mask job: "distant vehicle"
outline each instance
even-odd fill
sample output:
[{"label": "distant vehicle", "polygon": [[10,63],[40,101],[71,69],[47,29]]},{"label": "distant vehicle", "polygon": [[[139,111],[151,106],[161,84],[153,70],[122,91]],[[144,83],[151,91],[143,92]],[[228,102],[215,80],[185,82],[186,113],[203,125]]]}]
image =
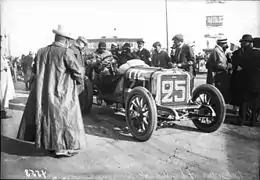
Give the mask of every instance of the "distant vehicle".
[{"label": "distant vehicle", "polygon": [[[179,121],[187,118],[193,121],[196,127],[202,131],[209,133],[218,130],[221,126],[225,118],[226,111],[224,99],[221,93],[214,86],[205,84],[200,86],[195,89],[191,98],[190,75],[186,72],[180,69],[165,69],[143,65],[143,61],[139,60],[131,60],[127,62],[129,67],[122,73],[118,75],[110,75],[102,76],[94,71],[92,77],[86,79],[85,98],[83,99],[82,108],[86,113],[91,111],[92,102],[100,106],[104,102],[110,105],[114,104],[121,105],[125,109],[126,121],[132,136],[139,141],[145,141],[149,140],[157,126],[157,122],[158,118],[171,121]],[[95,96],[97,102],[93,102],[93,95]],[[99,78],[99,82],[95,80]]]}]

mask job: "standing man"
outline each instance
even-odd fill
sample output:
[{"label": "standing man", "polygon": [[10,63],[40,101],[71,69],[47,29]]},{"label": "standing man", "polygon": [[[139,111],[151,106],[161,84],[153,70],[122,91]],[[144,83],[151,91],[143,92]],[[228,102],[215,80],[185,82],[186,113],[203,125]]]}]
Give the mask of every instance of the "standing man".
[{"label": "standing man", "polygon": [[34,59],[32,51],[31,52],[30,50],[29,55],[25,56],[22,60],[22,64],[24,75],[24,81],[26,88],[26,90],[29,90],[30,88],[30,82],[32,74],[32,67],[33,59]]},{"label": "standing man", "polygon": [[227,68],[227,59],[225,54],[225,50],[226,50],[228,46],[227,44],[227,40],[226,38],[222,38],[217,40],[217,44],[213,50],[210,54],[208,61],[206,66],[208,70],[207,75],[207,84],[212,84],[216,86],[219,89],[223,96],[226,102],[229,102],[229,80]]},{"label": "standing man", "polygon": [[22,118],[17,137],[18,139],[28,141],[35,142],[36,148],[43,148],[54,154],[57,157],[69,157],[76,154],[81,149],[85,147],[85,134],[76,85],[82,83],[83,79],[82,75],[81,66],[74,56],[74,52],[69,48],[70,44],[71,34],[67,33],[60,25],[57,30],[53,30],[55,37],[55,42],[39,50],[36,55],[33,70],[34,75],[35,73],[35,79],[33,83],[32,90],[29,96]]},{"label": "standing man", "polygon": [[1,100],[0,98],[1,106],[1,119],[9,118],[11,116],[7,116],[7,110],[9,107],[9,101],[15,97],[15,93],[14,86],[11,74],[10,68],[8,64],[7,60],[1,53],[1,76],[0,80],[1,84],[0,90],[0,94]]},{"label": "standing man", "polygon": [[172,40],[174,41],[173,47],[175,50],[175,52],[173,56],[172,57],[172,66],[176,66],[182,69],[183,69],[189,73],[191,77],[191,92],[192,92],[194,85],[194,80],[196,75],[195,70],[196,63],[195,62],[195,56],[193,48],[187,44],[184,43],[184,39],[182,34],[178,34],[174,36]]},{"label": "standing man", "polygon": [[83,70],[82,74],[84,75],[85,73],[85,65],[83,56],[84,50],[87,45],[87,39],[81,36],[80,35],[76,41],[74,41],[74,42],[70,47],[73,51],[75,56],[79,63],[82,67],[82,72]]},{"label": "standing man", "polygon": [[136,55],[140,57],[140,59],[144,61],[147,65],[151,65],[151,56],[149,51],[148,50],[144,48],[144,43],[146,43],[142,40],[138,41],[137,40],[138,48],[138,52],[137,50]]},{"label": "standing man", "polygon": [[[81,73],[84,77],[86,73],[86,69],[85,66],[84,55],[83,55],[85,47],[86,47],[88,42],[86,41],[88,40],[81,36],[80,35],[76,41],[73,41],[72,46],[71,44],[70,49],[72,49],[74,53],[74,55],[80,65],[81,71]],[[85,87],[85,83],[83,80],[83,83],[78,85],[77,84],[78,89],[79,99],[81,109],[83,112],[84,105],[86,102],[85,97],[85,93],[84,91]]]},{"label": "standing man", "polygon": [[[77,40],[75,41],[74,42],[70,47],[70,49],[72,49],[74,53],[75,58],[77,59],[81,67],[81,69],[82,73],[81,73],[84,77],[85,73],[85,64],[83,55],[85,47],[87,46],[87,39],[83,38],[85,37],[79,36]],[[84,89],[84,84],[80,84],[82,85],[79,85],[78,93],[81,93]]]},{"label": "standing man", "polygon": [[171,61],[169,56],[167,52],[163,51],[161,48],[161,43],[157,41],[153,44],[154,52],[152,58],[152,66],[165,68],[169,68],[169,64]]},{"label": "standing man", "polygon": [[[244,51],[243,58],[241,64],[241,71],[245,73],[242,74],[245,76],[243,85],[245,86],[244,91],[244,93],[240,108],[241,109],[243,110],[240,111],[241,119],[240,125],[244,125],[242,124],[246,120],[252,121],[249,123],[254,126],[257,120],[257,113],[260,109],[260,57],[260,46],[255,45],[255,39],[253,44],[254,46],[252,49],[251,46]],[[246,119],[248,118],[247,114],[249,105],[252,105],[252,109],[251,107],[252,113],[252,119]]]},{"label": "standing man", "polygon": [[243,105],[241,104],[244,100],[245,92],[246,74],[245,69],[242,68],[245,63],[245,54],[253,49],[253,38],[250,34],[246,34],[244,35],[243,35],[239,42],[240,42],[241,48],[233,52],[231,59],[232,65],[232,74],[230,78],[231,92],[232,95],[231,100],[231,104],[239,106]]}]

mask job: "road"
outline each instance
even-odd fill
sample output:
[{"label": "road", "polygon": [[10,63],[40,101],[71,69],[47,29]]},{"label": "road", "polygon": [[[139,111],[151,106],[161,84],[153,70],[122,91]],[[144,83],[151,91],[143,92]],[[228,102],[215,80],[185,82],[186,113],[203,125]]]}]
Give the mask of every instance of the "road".
[{"label": "road", "polygon": [[[2,128],[1,135],[1,159],[2,163],[1,178],[26,178],[28,175],[29,170],[44,172],[39,174],[44,178],[51,179],[131,179],[135,180],[142,179],[196,179],[200,180],[205,179],[228,179],[255,180],[259,179],[260,145],[260,127],[236,126],[226,122],[219,131],[209,134],[199,132],[190,121],[178,122],[174,126],[170,127],[159,128],[153,135],[149,141],[140,143],[133,140],[130,134],[128,134],[124,116],[114,114],[112,110],[105,107],[93,107],[93,112],[89,115],[84,115],[84,123],[86,134],[87,149],[74,157],[58,159],[48,156],[44,151],[35,149],[32,143],[17,140],[16,137],[24,107],[29,93],[25,91],[22,83],[18,82],[16,86],[17,97],[10,102],[10,109],[8,112],[12,117],[9,119],[1,119]],[[196,79],[196,86],[205,82],[205,76],[198,76]],[[35,177],[27,177],[27,178],[38,179]]]}]

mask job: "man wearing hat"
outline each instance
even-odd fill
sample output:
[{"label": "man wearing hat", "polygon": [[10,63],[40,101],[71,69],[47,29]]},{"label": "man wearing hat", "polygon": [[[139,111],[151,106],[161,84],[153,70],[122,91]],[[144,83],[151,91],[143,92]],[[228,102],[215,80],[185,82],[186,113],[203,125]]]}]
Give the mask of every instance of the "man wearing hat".
[{"label": "man wearing hat", "polygon": [[[87,45],[88,42],[87,39],[81,36],[79,36],[76,41],[73,40],[70,47],[73,50],[75,58],[77,59],[81,67],[80,67],[83,75],[85,75],[85,70],[86,70],[84,58],[84,50]],[[80,106],[81,108],[84,107],[85,101],[84,96],[85,92],[84,94],[85,85],[83,80],[83,83],[78,85],[78,90]]]},{"label": "man wearing hat", "polygon": [[35,142],[36,148],[42,148],[48,151],[56,157],[69,157],[76,154],[81,149],[85,147],[85,134],[80,106],[78,97],[77,86],[75,85],[82,83],[83,79],[81,68],[81,66],[75,57],[73,51],[69,48],[71,39],[73,39],[70,33],[67,33],[60,25],[57,30],[53,30],[55,37],[55,41],[51,44],[40,49],[37,53],[34,64],[33,71],[35,75],[35,79],[32,85],[32,89],[29,96],[22,118],[17,137],[18,139],[28,141]]},{"label": "man wearing hat", "polygon": [[[241,45],[240,52],[239,50],[234,54],[240,53],[239,56],[235,56],[237,64],[237,68],[233,75],[235,77],[232,84],[233,85],[232,92],[237,96],[233,99],[237,98],[241,101],[237,102],[240,107],[240,115],[241,119],[240,124],[241,126],[245,120],[250,120],[247,117],[248,105],[252,103],[252,118],[251,125],[255,125],[257,117],[256,118],[257,105],[258,103],[260,107],[260,80],[259,82],[260,76],[260,50],[252,45],[256,45],[251,35],[245,34],[240,41]],[[240,94],[235,91],[237,90]],[[241,89],[234,89],[239,88]]]},{"label": "man wearing hat", "polygon": [[129,43],[125,43],[122,47],[122,51],[119,58],[118,65],[118,66],[122,66],[121,65],[126,63],[128,60],[135,59],[139,59],[139,58],[135,53],[131,51],[131,45]]},{"label": "man wearing hat", "polygon": [[103,72],[101,73],[105,75],[105,74],[109,75],[111,71],[111,66],[113,62],[114,59],[112,53],[106,49],[106,43],[104,41],[100,41],[98,45],[98,49],[94,52],[96,60],[97,63],[93,66],[96,66],[93,68],[97,71],[95,72]]},{"label": "man wearing hat", "polygon": [[211,53],[210,53],[208,61],[206,66],[208,70],[207,75],[207,84],[212,84],[216,86],[219,89],[223,96],[227,103],[228,101],[229,103],[229,96],[230,98],[229,91],[230,91],[229,86],[229,80],[227,68],[227,58],[225,54],[225,50],[226,50],[228,46],[226,38],[219,38],[218,40],[217,38],[217,43],[215,47]]},{"label": "man wearing hat", "polygon": [[253,38],[250,34],[246,34],[244,35],[243,35],[239,42],[240,42],[241,48],[240,48],[232,53],[232,74],[230,78],[231,92],[232,96],[231,100],[231,104],[240,106],[241,108],[241,104],[244,100],[245,91],[246,73],[244,69],[242,67],[245,61],[245,53],[249,51],[253,48]]},{"label": "man wearing hat", "polygon": [[81,66],[82,70],[82,74],[86,75],[85,74],[85,65],[83,56],[84,50],[87,45],[87,39],[83,38],[85,37],[79,36],[75,42],[74,40],[70,47],[73,51],[76,58]]},{"label": "man wearing hat", "polygon": [[137,56],[146,63],[146,64],[151,65],[151,57],[150,52],[146,49],[144,47],[144,43],[146,43],[142,40],[138,40],[140,41],[137,41],[138,47],[138,51],[136,53]]},{"label": "man wearing hat", "polygon": [[111,49],[110,50],[113,56],[116,60],[119,60],[119,50],[118,45],[115,44],[111,44]]},{"label": "man wearing hat", "polygon": [[193,48],[189,45],[184,43],[184,39],[182,34],[176,34],[172,39],[174,43],[172,48],[175,49],[175,52],[173,56],[172,57],[172,66],[176,66],[182,69],[183,69],[189,73],[191,77],[191,92],[192,92],[194,85],[194,81],[196,73],[195,72],[195,56]]},{"label": "man wearing hat", "polygon": [[169,68],[170,58],[167,52],[163,51],[161,48],[161,43],[157,41],[153,44],[154,52],[152,58],[152,66],[165,68]]}]

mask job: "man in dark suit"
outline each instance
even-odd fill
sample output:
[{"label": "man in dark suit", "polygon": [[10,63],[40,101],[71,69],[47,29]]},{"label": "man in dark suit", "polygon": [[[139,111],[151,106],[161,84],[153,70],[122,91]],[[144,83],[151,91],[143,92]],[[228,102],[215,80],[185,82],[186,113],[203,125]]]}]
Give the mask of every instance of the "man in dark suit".
[{"label": "man in dark suit", "polygon": [[118,63],[118,67],[125,63],[129,60],[133,59],[137,59],[139,58],[135,53],[131,51],[131,45],[129,43],[125,43],[122,48],[122,51],[119,57],[119,61],[116,63]]},{"label": "man in dark suit", "polygon": [[251,125],[253,125],[254,126],[257,120],[257,111],[259,111],[260,105],[260,54],[260,46],[257,46],[257,43],[254,43],[254,47],[249,49],[245,52],[244,53],[244,59],[241,64],[241,68],[245,71],[245,78],[246,80],[244,84],[246,88],[245,87],[245,92],[244,101],[242,105],[242,120],[241,124],[242,126],[244,120],[248,120],[246,114],[247,110],[247,107],[250,103],[252,106],[252,114]]},{"label": "man in dark suit", "polygon": [[194,86],[194,79],[196,75],[195,70],[195,55],[193,49],[188,45],[184,43],[184,39],[182,34],[178,34],[174,36],[172,40],[174,41],[173,48],[175,49],[175,53],[172,57],[172,61],[171,66],[176,66],[182,69],[183,69],[189,73],[191,77],[191,93]]},{"label": "man in dark suit", "polygon": [[242,68],[242,67],[245,62],[245,54],[253,48],[253,38],[251,35],[247,34],[246,34],[244,35],[243,35],[241,40],[239,41],[241,45],[241,48],[233,52],[232,59],[232,74],[230,78],[231,93],[232,95],[231,100],[231,104],[241,106],[241,104],[244,100],[244,97],[246,89],[245,90],[246,85],[245,84],[247,80],[246,75],[245,69]]},{"label": "man in dark suit", "polygon": [[165,68],[169,68],[170,58],[167,52],[163,51],[161,48],[161,43],[157,41],[153,44],[154,50],[154,52],[152,58],[152,66]]},{"label": "man in dark suit", "polygon": [[142,40],[138,41],[137,40],[138,47],[138,51],[136,53],[137,56],[141,58],[140,59],[144,61],[146,64],[151,65],[151,57],[150,52],[146,49],[144,47],[144,41]]}]

